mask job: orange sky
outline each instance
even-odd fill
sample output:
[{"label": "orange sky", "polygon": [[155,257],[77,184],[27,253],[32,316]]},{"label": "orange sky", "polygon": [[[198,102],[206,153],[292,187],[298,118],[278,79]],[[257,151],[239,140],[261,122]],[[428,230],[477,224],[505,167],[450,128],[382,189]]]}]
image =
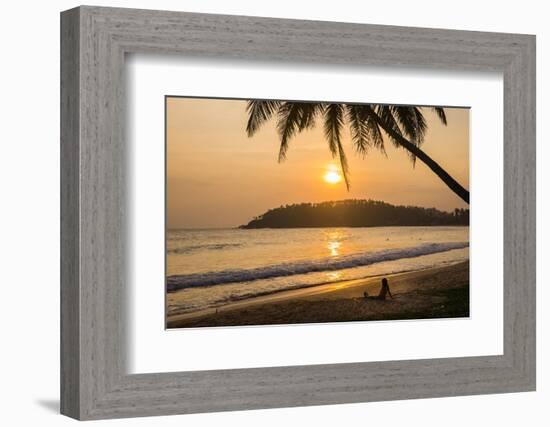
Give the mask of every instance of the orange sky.
[{"label": "orange sky", "polygon": [[[386,140],[387,157],[373,149],[364,159],[354,151],[347,128],[343,140],[351,171],[351,187],[348,193],[343,181],[330,185],[323,178],[330,164],[339,164],[331,156],[320,122],[314,129],[303,132],[292,138],[286,160],[282,163],[277,162],[279,142],[273,119],[251,138],[246,135],[246,101],[230,100],[176,98],[167,98],[167,228],[210,228],[239,226],[269,209],[285,204],[346,199],[350,198],[382,200],[394,204],[405,204],[449,210],[468,206],[419,160],[414,169],[405,151],[394,147]],[[429,126],[422,149],[434,159],[464,187],[469,188],[469,109],[446,108],[448,126],[443,126],[429,109],[423,110]]]}]

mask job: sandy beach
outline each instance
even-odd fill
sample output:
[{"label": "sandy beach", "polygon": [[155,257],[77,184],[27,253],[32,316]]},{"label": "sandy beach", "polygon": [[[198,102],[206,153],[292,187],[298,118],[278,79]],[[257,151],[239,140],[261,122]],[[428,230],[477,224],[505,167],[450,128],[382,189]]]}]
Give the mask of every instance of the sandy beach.
[{"label": "sandy beach", "polygon": [[257,325],[300,323],[411,319],[469,317],[469,262],[462,262],[448,266],[387,276],[393,297],[384,301],[366,300],[362,294],[376,295],[380,288],[380,277],[346,281],[281,292],[231,303],[217,309],[210,309],[169,317],[167,323],[167,328]]}]

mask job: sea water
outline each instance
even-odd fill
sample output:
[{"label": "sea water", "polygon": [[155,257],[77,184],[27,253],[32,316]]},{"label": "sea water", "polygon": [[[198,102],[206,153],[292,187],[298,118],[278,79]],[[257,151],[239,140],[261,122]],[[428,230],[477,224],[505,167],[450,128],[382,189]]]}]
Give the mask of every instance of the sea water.
[{"label": "sea water", "polygon": [[249,229],[167,230],[166,267],[167,312],[169,316],[223,305],[230,302],[286,290],[308,287],[320,284],[423,269],[447,265],[469,260],[469,227],[456,226],[450,227],[427,227],[320,228],[278,229]]}]

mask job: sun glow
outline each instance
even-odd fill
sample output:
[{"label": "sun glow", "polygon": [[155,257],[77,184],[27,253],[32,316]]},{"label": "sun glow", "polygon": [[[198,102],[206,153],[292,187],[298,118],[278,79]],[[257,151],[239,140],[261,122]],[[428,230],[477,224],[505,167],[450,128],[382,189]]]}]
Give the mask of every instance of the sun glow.
[{"label": "sun glow", "polygon": [[323,178],[327,183],[332,184],[336,184],[342,180],[342,177],[337,168],[335,165],[329,165],[325,174]]}]

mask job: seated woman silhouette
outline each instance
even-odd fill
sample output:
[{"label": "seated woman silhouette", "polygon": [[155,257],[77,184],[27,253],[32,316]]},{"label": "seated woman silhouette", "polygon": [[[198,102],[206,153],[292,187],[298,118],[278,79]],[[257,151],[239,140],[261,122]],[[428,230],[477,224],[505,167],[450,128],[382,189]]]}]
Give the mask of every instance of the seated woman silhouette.
[{"label": "seated woman silhouette", "polygon": [[364,292],[364,297],[367,299],[380,300],[384,300],[386,299],[386,295],[388,295],[393,299],[389,286],[387,278],[383,278],[381,282],[381,286],[379,294],[376,296],[369,296],[367,292]]}]

